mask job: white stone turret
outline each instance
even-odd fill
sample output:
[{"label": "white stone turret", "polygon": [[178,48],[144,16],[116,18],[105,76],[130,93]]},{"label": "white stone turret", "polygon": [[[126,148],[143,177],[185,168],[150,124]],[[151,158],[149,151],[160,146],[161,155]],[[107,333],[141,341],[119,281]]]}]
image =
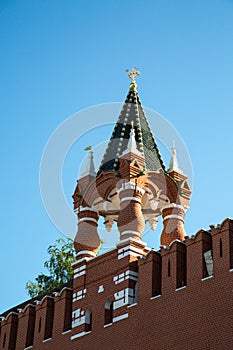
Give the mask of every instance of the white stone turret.
[{"label": "white stone turret", "polygon": [[87,175],[96,176],[96,174],[94,164],[93,155],[93,151],[89,151],[88,156],[88,158],[85,172],[83,174],[82,172],[82,177],[83,177]]},{"label": "white stone turret", "polygon": [[173,142],[173,146],[171,150],[171,158],[169,166],[168,173],[172,172],[174,171],[180,173],[184,173],[179,168],[177,157],[176,147],[175,146],[175,142]]}]

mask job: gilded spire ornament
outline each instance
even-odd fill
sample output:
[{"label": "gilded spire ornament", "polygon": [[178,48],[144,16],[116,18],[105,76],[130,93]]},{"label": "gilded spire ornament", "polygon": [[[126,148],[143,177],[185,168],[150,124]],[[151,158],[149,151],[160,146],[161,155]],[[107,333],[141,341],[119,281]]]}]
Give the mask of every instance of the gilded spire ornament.
[{"label": "gilded spire ornament", "polygon": [[126,69],[126,71],[128,74],[128,76],[131,80],[130,89],[134,89],[133,90],[137,88],[136,82],[136,78],[139,74],[140,76],[140,72],[137,67],[133,67],[131,71],[128,69]]}]

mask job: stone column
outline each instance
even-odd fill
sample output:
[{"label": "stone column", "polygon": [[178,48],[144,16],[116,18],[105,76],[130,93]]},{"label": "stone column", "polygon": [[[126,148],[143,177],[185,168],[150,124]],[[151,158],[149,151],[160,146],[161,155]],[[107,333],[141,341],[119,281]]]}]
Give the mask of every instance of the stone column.
[{"label": "stone column", "polygon": [[118,219],[118,227],[120,234],[120,240],[124,240],[128,238],[132,238],[136,239],[141,240],[145,224],[141,209],[141,198],[145,192],[142,188],[138,187],[133,182],[128,182],[123,184],[121,188],[118,190],[120,201],[120,211]]},{"label": "stone column", "polygon": [[186,235],[184,228],[184,217],[186,212],[186,208],[183,205],[172,203],[167,205],[162,209],[163,225],[163,229],[161,237],[161,245],[166,246],[167,246],[173,241],[177,239],[178,240],[183,241]]},{"label": "stone column", "polygon": [[99,216],[97,211],[89,207],[80,207],[74,211],[78,214],[78,231],[74,241],[74,245],[77,255],[78,259],[85,257],[90,258],[95,257],[99,249],[101,242],[97,230],[98,224],[98,220]]}]

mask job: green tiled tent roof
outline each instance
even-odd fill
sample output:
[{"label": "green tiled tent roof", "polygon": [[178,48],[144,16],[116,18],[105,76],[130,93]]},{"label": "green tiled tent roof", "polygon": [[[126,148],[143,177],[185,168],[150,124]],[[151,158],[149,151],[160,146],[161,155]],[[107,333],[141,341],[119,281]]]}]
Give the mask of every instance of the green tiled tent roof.
[{"label": "green tiled tent roof", "polygon": [[118,169],[118,158],[127,147],[128,142],[130,135],[130,131],[132,127],[132,120],[135,130],[135,137],[138,149],[145,157],[145,170],[156,170],[160,169],[165,170],[165,168],[156,143],[147,120],[142,107],[136,88],[134,87],[130,89],[113,132],[105,153],[102,160],[99,171],[109,171]]}]

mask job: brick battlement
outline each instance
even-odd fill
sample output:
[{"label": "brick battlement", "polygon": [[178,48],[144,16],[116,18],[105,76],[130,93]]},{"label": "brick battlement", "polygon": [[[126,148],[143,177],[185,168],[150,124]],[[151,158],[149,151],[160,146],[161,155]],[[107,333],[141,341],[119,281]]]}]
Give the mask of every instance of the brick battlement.
[{"label": "brick battlement", "polygon": [[233,314],[232,307],[233,273],[233,220],[227,219],[218,227],[211,226],[209,231],[201,230],[194,236],[185,238],[183,242],[175,240],[168,247],[164,246],[158,251],[146,248],[144,244],[131,239],[120,242],[115,249],[92,259],[80,259],[73,265],[74,271],[73,288],[64,288],[59,292],[37,301],[34,299],[6,312],[2,315],[0,349],[22,350],[27,349],[108,349],[186,349],[232,349]]}]

